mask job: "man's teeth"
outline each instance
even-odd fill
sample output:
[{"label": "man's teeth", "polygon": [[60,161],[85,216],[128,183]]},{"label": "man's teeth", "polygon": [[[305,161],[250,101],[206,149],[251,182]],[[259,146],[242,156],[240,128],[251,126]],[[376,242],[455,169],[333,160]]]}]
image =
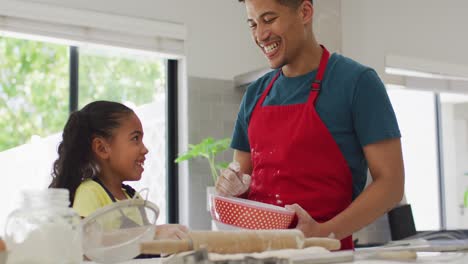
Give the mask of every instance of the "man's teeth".
[{"label": "man's teeth", "polygon": [[263,48],[266,53],[270,53],[277,49],[279,45],[278,43],[274,43],[269,45],[263,47]]}]

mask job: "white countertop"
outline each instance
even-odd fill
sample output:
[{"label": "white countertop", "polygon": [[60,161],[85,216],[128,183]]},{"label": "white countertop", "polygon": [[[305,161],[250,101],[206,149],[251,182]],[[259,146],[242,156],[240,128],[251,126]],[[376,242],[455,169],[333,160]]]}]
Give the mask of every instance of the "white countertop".
[{"label": "white countertop", "polygon": [[468,264],[468,252],[446,252],[442,253],[434,252],[419,252],[416,260],[399,261],[395,260],[378,260],[374,259],[362,260],[356,260],[352,262],[348,262],[346,263],[361,264],[369,264],[373,263],[377,264],[391,264],[414,263],[449,264]]},{"label": "white countertop", "polygon": [[[413,260],[405,261],[373,259],[360,260],[356,260],[349,262],[329,262],[327,263],[346,264],[391,264],[414,263],[420,263],[443,264],[468,264],[468,252],[457,252],[433,253],[427,252],[429,253],[418,253],[417,260]],[[119,264],[161,264],[163,259],[157,258],[153,259],[137,259],[125,262]],[[93,262],[83,262],[83,264],[98,264]],[[308,262],[308,264],[312,264],[315,262]],[[334,252],[329,254],[335,254]]]}]

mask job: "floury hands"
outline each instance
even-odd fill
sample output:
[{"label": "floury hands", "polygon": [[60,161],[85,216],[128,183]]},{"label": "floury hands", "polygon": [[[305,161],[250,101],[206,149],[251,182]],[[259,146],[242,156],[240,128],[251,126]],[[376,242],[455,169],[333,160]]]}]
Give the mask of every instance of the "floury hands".
[{"label": "floury hands", "polygon": [[217,181],[215,185],[217,193],[223,196],[238,196],[248,192],[251,181],[251,176],[247,174],[243,174],[240,169],[240,164],[235,161],[230,163],[227,169],[221,170],[221,174]]}]

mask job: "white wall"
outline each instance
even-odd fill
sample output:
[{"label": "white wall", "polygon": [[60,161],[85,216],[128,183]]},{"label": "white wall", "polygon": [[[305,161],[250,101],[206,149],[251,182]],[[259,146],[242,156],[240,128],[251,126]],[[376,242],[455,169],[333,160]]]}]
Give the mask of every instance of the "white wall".
[{"label": "white wall", "polygon": [[[246,21],[245,6],[236,0],[139,0],[135,1],[121,0],[102,0],[98,1],[88,0],[27,0],[27,1],[95,11],[113,14],[180,23],[186,24],[187,30],[187,71],[189,76],[206,78],[232,80],[233,76],[253,70],[266,67],[266,61],[251,39]],[[339,50],[341,45],[340,6],[340,0],[318,0],[316,4],[316,32],[321,42],[327,45],[331,51]]]},{"label": "white wall", "polygon": [[251,42],[248,29],[246,23],[244,6],[235,0],[139,0],[135,1],[121,0],[102,0],[98,1],[86,0],[75,1],[69,0],[27,0],[31,2],[36,2],[113,14],[142,18],[173,22],[185,24],[187,28],[187,39],[186,43],[187,67],[188,75],[206,78],[225,79],[231,79],[236,74],[263,67],[265,62],[262,56],[255,48]]},{"label": "white wall", "polygon": [[384,56],[390,54],[419,58],[455,64],[468,65],[468,54],[465,49],[468,45],[468,37],[466,25],[468,25],[468,17],[466,13],[468,9],[468,1],[464,0],[391,0],[353,0],[351,1],[342,1],[343,50],[344,54],[372,67],[376,68],[381,76],[389,80],[383,73],[384,67]]},{"label": "white wall", "polygon": [[313,25],[315,34],[319,43],[324,44],[328,50],[341,52],[342,44],[342,25],[341,16],[341,0],[315,0],[314,3],[315,10],[314,17],[314,23]]}]

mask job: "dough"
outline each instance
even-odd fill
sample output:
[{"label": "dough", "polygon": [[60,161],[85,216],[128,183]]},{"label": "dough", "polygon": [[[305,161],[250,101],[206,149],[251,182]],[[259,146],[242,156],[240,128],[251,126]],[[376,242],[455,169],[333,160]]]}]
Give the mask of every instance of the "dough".
[{"label": "dough", "polygon": [[288,259],[292,257],[296,257],[306,255],[321,254],[331,252],[321,247],[309,247],[302,249],[288,249],[267,251],[260,253],[251,253],[229,254],[223,254],[209,253],[208,256],[211,261],[234,260],[241,260],[247,257],[251,257],[260,259],[273,257],[280,258]]}]

